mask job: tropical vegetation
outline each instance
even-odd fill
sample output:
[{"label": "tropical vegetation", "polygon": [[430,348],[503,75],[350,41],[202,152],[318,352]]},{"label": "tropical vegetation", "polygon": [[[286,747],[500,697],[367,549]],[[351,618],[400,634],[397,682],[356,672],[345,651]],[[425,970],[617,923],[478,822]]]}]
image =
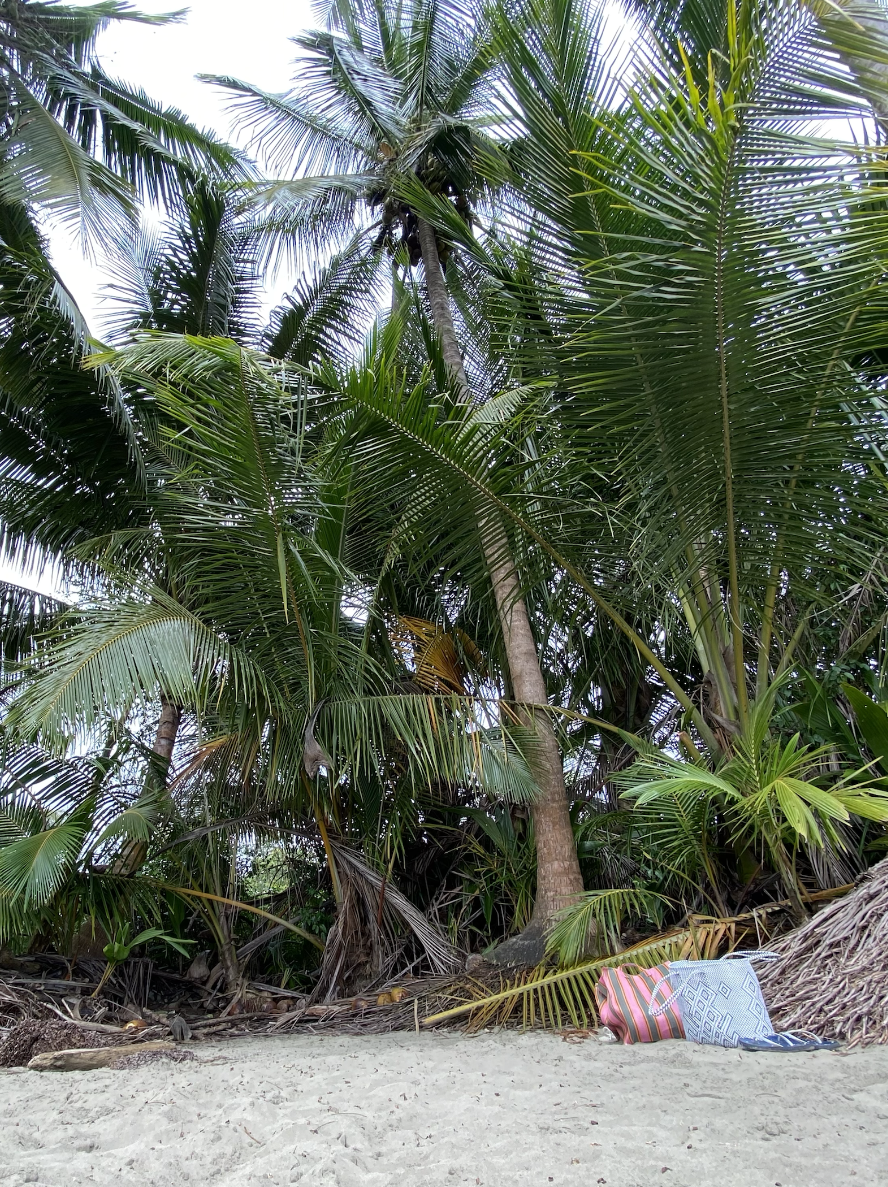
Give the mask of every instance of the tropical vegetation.
[{"label": "tropical vegetation", "polygon": [[[0,943],[17,951],[105,958],[107,980],[138,951],[240,1001],[251,978],[333,998],[383,984],[396,973],[452,971],[474,952],[508,965],[606,960],[636,942],[657,950],[703,916],[724,931],[741,912],[782,904],[796,922],[884,854],[888,832],[888,487],[886,426],[888,15],[880,0],[612,0],[333,0],[316,30],[298,33],[293,91],[276,95],[234,78],[213,78],[251,138],[253,160],[103,73],[94,42],[108,21],[148,19],[113,1],[83,6],[11,0],[0,7],[0,59],[6,106],[0,137],[0,547],[5,560],[52,567],[63,588],[55,601],[9,581],[0,586]],[[62,213],[118,252],[103,340],[93,337],[52,263],[40,220]],[[262,286],[275,268],[294,276],[290,294],[268,314]],[[142,201],[164,207],[161,231],[137,226]]]}]

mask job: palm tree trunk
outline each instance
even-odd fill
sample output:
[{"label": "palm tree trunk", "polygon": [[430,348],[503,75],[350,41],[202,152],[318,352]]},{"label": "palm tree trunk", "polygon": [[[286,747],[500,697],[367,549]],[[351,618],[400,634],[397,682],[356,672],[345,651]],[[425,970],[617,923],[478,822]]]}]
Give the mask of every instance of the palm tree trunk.
[{"label": "palm tree trunk", "polygon": [[161,713],[152,750],[162,761],[164,765],[164,785],[167,776],[181,721],[181,712],[178,706],[161,696]]},{"label": "palm tree trunk", "polygon": [[[584,891],[569,814],[561,755],[552,724],[546,712],[531,712],[538,741],[535,772],[542,794],[532,808],[537,851],[537,890],[534,911],[527,938],[541,949],[546,926],[552,915]],[[547,705],[548,695],[516,566],[511,556],[505,529],[499,516],[493,511],[479,515],[478,524],[482,547],[488,567],[502,633],[514,698],[521,704]],[[465,399],[469,399],[470,391],[456,335],[445,277],[442,271],[433,227],[423,219],[417,221],[431,312],[440,340],[444,361]],[[521,956],[531,956],[530,950],[522,950]]]},{"label": "palm tree trunk", "polygon": [[230,909],[223,905],[219,905],[218,912],[218,925],[220,937],[219,954],[225,985],[228,990],[234,992],[239,988],[241,981],[241,967],[237,957],[236,946],[232,935],[230,918],[228,913]]},{"label": "palm tree trunk", "polygon": [[[161,712],[151,752],[160,759],[158,774],[165,786],[181,720],[181,709],[161,695]],[[147,854],[147,844],[140,840],[132,840],[114,861],[109,872],[124,877],[131,876],[144,864]],[[155,772],[153,765],[146,778],[146,789],[153,780]]]}]

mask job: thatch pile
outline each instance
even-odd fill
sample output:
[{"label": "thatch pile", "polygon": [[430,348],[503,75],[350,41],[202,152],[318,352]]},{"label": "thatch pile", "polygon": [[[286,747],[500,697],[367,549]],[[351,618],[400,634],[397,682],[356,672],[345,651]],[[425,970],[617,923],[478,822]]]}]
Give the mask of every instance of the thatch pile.
[{"label": "thatch pile", "polygon": [[855,892],[828,906],[802,927],[772,945],[783,959],[758,969],[764,996],[776,1029],[810,1029],[823,1038],[839,1040],[854,1046],[888,1042],[888,859],[883,860],[865,874]]}]

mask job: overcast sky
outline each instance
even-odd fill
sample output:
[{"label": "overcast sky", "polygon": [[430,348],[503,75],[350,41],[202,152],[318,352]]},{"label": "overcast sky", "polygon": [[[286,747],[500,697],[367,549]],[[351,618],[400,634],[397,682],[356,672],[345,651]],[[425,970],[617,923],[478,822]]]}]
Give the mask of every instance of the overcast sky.
[{"label": "overcast sky", "polygon": [[[98,43],[98,53],[108,73],[133,85],[141,86],[152,98],[183,110],[197,126],[213,128],[222,138],[231,139],[231,121],[225,109],[225,93],[195,78],[198,73],[234,75],[271,91],[284,91],[291,85],[291,62],[297,51],[288,38],[317,23],[308,0],[191,0],[184,22],[159,28],[123,23],[103,34]],[[101,329],[102,305],[97,296],[108,277],[106,262],[85,260],[78,244],[72,241],[68,231],[50,231],[53,258],[82,308],[94,333]],[[136,0],[135,8],[154,15],[176,9],[176,0]]]}]

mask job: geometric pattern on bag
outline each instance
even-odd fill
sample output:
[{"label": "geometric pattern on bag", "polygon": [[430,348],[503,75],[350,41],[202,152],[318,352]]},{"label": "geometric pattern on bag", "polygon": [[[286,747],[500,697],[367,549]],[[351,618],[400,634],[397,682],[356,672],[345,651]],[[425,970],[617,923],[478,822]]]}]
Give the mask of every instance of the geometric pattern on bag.
[{"label": "geometric pattern on bag", "polygon": [[[754,952],[750,953],[732,953],[720,960],[674,961],[669,964],[669,978],[674,990],[674,1000],[679,1003],[686,1036],[692,1042],[729,1047],[738,1047],[740,1039],[760,1039],[773,1033],[773,1028],[761,991],[757,975],[751,963],[751,959],[777,959],[773,953]],[[653,1013],[663,1008],[654,1003]]]},{"label": "geometric pattern on bag", "polygon": [[[601,1023],[609,1027],[624,1044],[659,1041],[665,1039],[685,1037],[680,1010],[677,1005],[669,1005],[655,1014],[650,1010],[655,991],[662,986],[667,998],[671,993],[672,987],[667,977],[671,966],[665,963],[651,968],[641,969],[633,965],[603,969],[595,989],[595,997]],[[637,970],[633,973],[629,972],[630,967]]]}]

